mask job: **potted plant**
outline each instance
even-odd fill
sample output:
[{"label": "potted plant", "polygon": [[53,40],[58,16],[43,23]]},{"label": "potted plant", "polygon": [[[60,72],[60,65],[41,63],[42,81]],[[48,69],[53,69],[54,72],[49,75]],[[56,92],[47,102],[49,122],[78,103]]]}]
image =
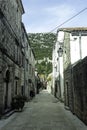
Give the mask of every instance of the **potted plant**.
[{"label": "potted plant", "polygon": [[12,99],[12,104],[11,102],[12,109],[13,109],[21,110],[21,112],[25,104],[26,99],[27,100],[26,96],[20,95],[15,95]]}]

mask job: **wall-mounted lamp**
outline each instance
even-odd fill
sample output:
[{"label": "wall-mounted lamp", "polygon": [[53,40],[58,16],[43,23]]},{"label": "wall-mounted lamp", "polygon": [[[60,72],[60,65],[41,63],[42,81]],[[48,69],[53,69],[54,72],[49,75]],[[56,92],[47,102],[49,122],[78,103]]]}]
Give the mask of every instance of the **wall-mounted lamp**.
[{"label": "wall-mounted lamp", "polygon": [[63,48],[61,47],[59,47],[58,52],[57,50],[59,57],[62,57],[63,53]]},{"label": "wall-mounted lamp", "polygon": [[77,39],[77,37],[74,37],[73,41],[76,41]]}]

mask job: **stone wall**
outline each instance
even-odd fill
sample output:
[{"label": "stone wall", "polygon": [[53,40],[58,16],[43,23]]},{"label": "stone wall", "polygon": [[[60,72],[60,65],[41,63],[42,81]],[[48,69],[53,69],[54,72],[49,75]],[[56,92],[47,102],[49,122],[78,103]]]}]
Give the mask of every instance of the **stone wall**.
[{"label": "stone wall", "polygon": [[87,124],[87,58],[86,56],[83,60],[78,62],[73,68],[73,81],[74,95],[74,113],[82,120]]},{"label": "stone wall", "polygon": [[7,23],[5,18],[4,15],[1,15],[0,24],[0,46],[1,52],[2,50],[4,54],[5,53],[7,55],[9,55],[7,56],[19,65],[20,64],[21,66],[22,62],[21,60],[20,62],[22,53],[21,51],[19,43],[15,37],[14,36],[12,32],[11,31],[10,24],[8,22]]},{"label": "stone wall", "polygon": [[[35,83],[34,72],[35,68],[34,61],[34,57],[33,57],[33,61],[29,61],[30,59],[29,54],[30,56],[30,49],[29,42],[25,27],[22,26],[24,26],[22,23],[22,15],[24,12],[24,11],[21,0],[0,0],[0,114],[4,113],[8,110],[11,109],[11,105],[12,97],[20,94],[29,97],[30,86],[29,85],[29,75],[30,77],[29,68],[30,63],[32,66],[31,73],[33,70],[33,75],[32,73],[31,78]],[[33,52],[32,55],[32,56],[34,56]]]},{"label": "stone wall", "polygon": [[[23,75],[21,74],[22,71],[24,75],[24,69],[22,69],[24,66],[24,55],[22,52],[22,43],[21,23],[22,12],[21,11],[16,0],[0,0],[0,114],[4,113],[6,111],[11,108],[11,103],[12,97],[16,94],[21,93],[21,85],[25,84],[24,83]],[[17,92],[16,90],[17,88]]]},{"label": "stone wall", "polygon": [[73,113],[73,94],[72,81],[72,69],[70,65],[64,72],[64,92],[65,98],[65,102],[64,102],[66,107],[68,107]]},{"label": "stone wall", "polygon": [[20,41],[21,39],[21,24],[20,23],[22,19],[22,13],[19,8],[17,1],[15,0],[11,1],[13,0],[1,0],[0,3],[0,9],[1,9],[3,13],[10,25],[15,34],[18,38]]},{"label": "stone wall", "polygon": [[73,91],[71,82],[72,80],[72,68],[71,64],[70,49],[70,34],[66,32],[65,31],[64,40],[64,50],[63,57],[63,61],[64,65],[63,63],[64,67],[64,95],[65,99],[64,97],[65,101],[64,102],[66,107],[68,107],[72,112],[73,110]]}]

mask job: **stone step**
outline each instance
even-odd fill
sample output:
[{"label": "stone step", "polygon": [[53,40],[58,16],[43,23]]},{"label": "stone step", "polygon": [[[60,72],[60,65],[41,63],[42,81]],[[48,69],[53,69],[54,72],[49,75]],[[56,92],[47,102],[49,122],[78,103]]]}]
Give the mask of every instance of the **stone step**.
[{"label": "stone step", "polygon": [[7,118],[12,115],[12,114],[16,111],[12,110],[8,112],[1,117],[1,119],[3,119]]}]

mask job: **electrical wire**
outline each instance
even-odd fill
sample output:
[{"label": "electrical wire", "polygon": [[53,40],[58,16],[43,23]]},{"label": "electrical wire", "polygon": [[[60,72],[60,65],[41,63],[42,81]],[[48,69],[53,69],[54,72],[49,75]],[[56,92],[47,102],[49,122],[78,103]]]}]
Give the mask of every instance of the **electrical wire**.
[{"label": "electrical wire", "polygon": [[[57,26],[49,32],[47,33],[50,34],[63,25],[71,20],[79,15],[87,9],[87,7],[83,9],[73,16],[65,21],[59,25]],[[38,40],[41,41],[43,40]]]},{"label": "electrical wire", "polygon": [[59,25],[57,26],[48,33],[51,33],[60,27],[74,18],[79,15],[87,9],[87,7],[83,9],[79,12],[70,18],[65,21]]}]

